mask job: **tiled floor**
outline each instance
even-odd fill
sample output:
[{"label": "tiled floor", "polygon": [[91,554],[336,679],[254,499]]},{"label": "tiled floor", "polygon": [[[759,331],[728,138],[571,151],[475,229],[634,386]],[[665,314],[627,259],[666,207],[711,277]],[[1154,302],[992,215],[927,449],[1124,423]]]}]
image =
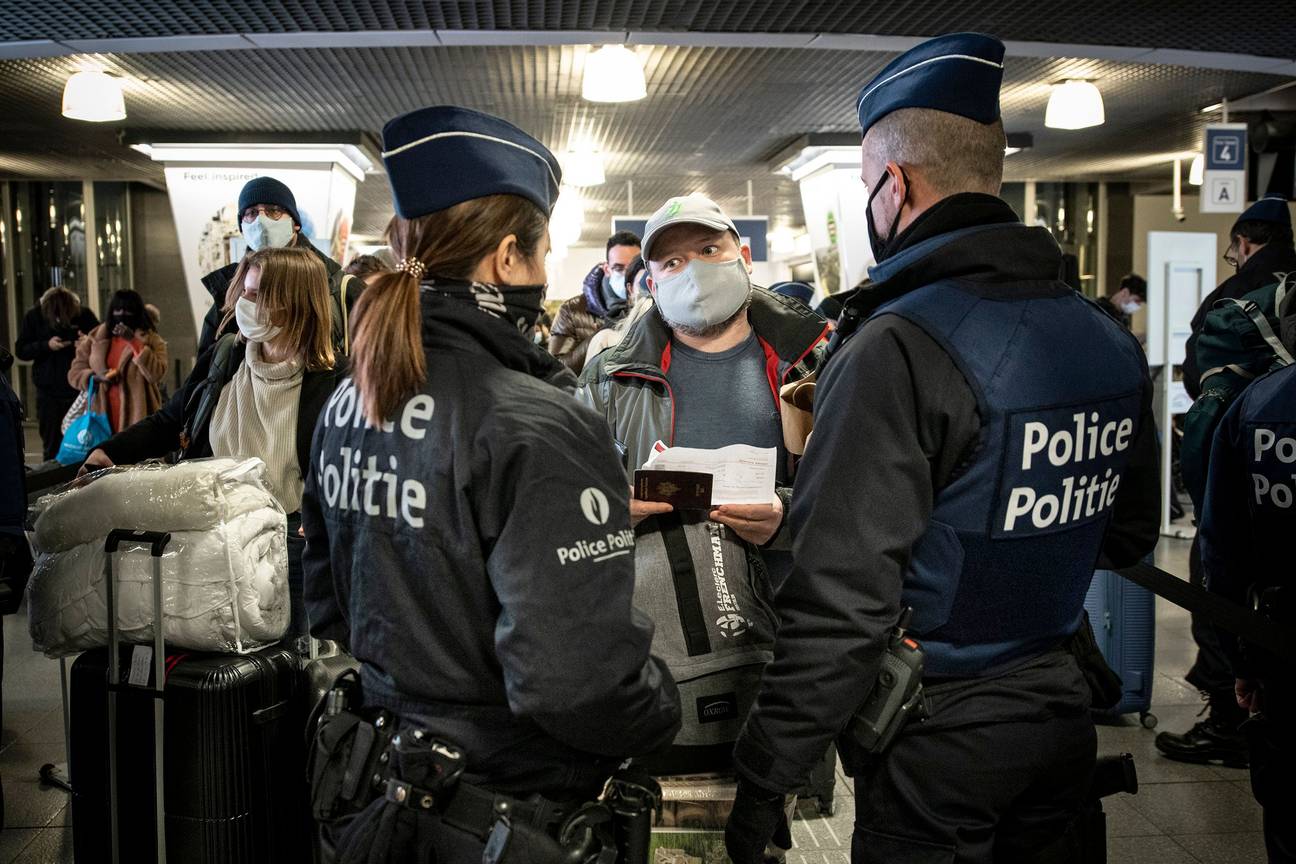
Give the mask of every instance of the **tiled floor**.
[{"label": "tiled floor", "polygon": [[[1178,764],[1159,757],[1153,745],[1154,732],[1142,728],[1132,717],[1124,726],[1098,728],[1101,753],[1134,753],[1140,780],[1139,794],[1107,798],[1110,864],[1250,864],[1264,860],[1259,811],[1250,794],[1245,771]],[[5,787],[7,827],[0,835],[0,864],[72,862],[70,820],[65,792],[41,786],[36,776],[42,763],[62,761],[64,750],[59,694],[58,663],[31,653],[21,615],[5,621],[4,727],[0,765]],[[1181,730],[1192,724],[1201,705],[1198,694],[1180,681],[1193,656],[1187,613],[1159,600],[1157,666],[1153,708],[1162,729]],[[788,859],[793,864],[842,864],[847,861],[854,808],[848,779],[839,775],[837,816],[821,819],[809,807],[793,829],[796,848]],[[1186,576],[1187,543],[1164,540],[1157,562],[1170,571]]]}]

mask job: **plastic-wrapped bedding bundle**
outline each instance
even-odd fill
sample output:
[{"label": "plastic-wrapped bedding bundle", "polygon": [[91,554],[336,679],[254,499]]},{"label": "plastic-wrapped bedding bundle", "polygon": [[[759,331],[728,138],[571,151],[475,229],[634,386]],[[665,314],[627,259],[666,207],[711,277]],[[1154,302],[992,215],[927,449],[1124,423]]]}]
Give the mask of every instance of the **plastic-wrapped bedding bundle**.
[{"label": "plastic-wrapped bedding bundle", "polygon": [[[35,544],[40,553],[27,590],[30,630],[35,649],[55,658],[108,644],[104,542],[113,528],[171,532],[171,540],[162,558],[164,635],[168,645],[192,650],[245,653],[283,637],[290,618],[285,512],[264,485],[265,465],[258,459],[203,459],[170,466],[146,465],[100,471],[87,486],[65,489],[36,502]],[[124,543],[114,562],[117,584],[118,625],[124,642],[149,643],[153,637],[153,562],[139,547]]]}]

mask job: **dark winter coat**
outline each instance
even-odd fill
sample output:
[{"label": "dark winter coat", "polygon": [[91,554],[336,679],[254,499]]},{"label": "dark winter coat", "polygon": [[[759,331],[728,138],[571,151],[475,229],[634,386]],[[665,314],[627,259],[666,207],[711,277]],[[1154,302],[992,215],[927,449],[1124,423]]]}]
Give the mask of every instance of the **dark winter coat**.
[{"label": "dark winter coat", "polygon": [[[78,391],[68,383],[68,374],[76,354],[76,343],[81,336],[87,335],[99,325],[99,321],[91,311],[83,307],[74,321],[66,328],[56,329],[50,326],[38,304],[26,313],[15,348],[18,359],[33,362],[33,379],[39,398],[75,399]],[[58,351],[51,350],[48,344],[53,336],[59,336],[69,342],[67,347]]]},{"label": "dark winter coat", "polygon": [[599,331],[612,326],[624,317],[628,310],[627,301],[608,304],[602,290],[604,271],[600,263],[590,271],[583,284],[582,293],[565,301],[560,307],[555,317],[549,341],[549,351],[574,373],[579,375],[584,367],[591,338]]}]

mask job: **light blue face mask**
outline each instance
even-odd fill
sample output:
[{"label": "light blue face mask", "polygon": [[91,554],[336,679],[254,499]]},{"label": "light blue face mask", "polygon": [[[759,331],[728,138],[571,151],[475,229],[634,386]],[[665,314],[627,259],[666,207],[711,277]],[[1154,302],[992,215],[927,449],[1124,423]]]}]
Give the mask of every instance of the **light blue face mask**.
[{"label": "light blue face mask", "polygon": [[284,248],[292,241],[294,224],[292,218],[287,215],[278,220],[274,220],[261,213],[252,223],[242,223],[241,230],[249,248],[255,252],[265,248]]},{"label": "light blue face mask", "polygon": [[627,298],[626,282],[625,273],[614,271],[608,275],[608,285],[613,295],[622,300]]},{"label": "light blue face mask", "polygon": [[694,259],[679,273],[655,280],[655,300],[660,313],[668,323],[688,330],[701,332],[727,321],[743,308],[751,293],[751,282],[742,257],[727,262],[710,262]]}]

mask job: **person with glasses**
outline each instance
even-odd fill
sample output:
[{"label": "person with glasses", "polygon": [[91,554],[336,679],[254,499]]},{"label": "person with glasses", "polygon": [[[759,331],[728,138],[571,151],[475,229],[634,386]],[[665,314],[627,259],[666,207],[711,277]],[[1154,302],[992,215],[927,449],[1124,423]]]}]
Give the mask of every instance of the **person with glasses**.
[{"label": "person with glasses", "polygon": [[[1205,298],[1193,318],[1182,369],[1185,388],[1194,401],[1200,396],[1202,371],[1195,348],[1208,314],[1220,300],[1239,298],[1271,285],[1275,291],[1284,274],[1296,271],[1296,259],[1289,203],[1277,195],[1262,198],[1241,214],[1230,230],[1230,243],[1223,260],[1236,271]],[[1172,760],[1201,764],[1219,764],[1239,768],[1248,766],[1249,756],[1246,741],[1239,728],[1248,715],[1237,703],[1234,691],[1235,678],[1215,628],[1207,621],[1194,614],[1191,631],[1198,648],[1197,657],[1184,679],[1201,692],[1208,708],[1207,716],[1182,733],[1166,731],[1158,734],[1155,743],[1161,753]],[[1199,545],[1195,540],[1190,556],[1190,583],[1203,585],[1204,577]]]},{"label": "person with glasses", "polygon": [[548,343],[549,351],[577,375],[581,373],[588,357],[592,357],[588,350],[591,340],[597,333],[614,326],[625,317],[635,300],[634,285],[627,277],[627,270],[640,253],[640,238],[630,231],[618,231],[608,238],[605,250],[605,261],[595,265],[583,282],[583,292],[565,301],[556,313]]},{"label": "person with glasses", "polygon": [[[344,273],[341,265],[318,250],[302,232],[302,221],[293,192],[282,182],[271,177],[261,176],[248,181],[241,190],[238,202],[240,228],[249,253],[268,248],[303,247],[321,260],[327,272],[333,308],[333,341],[335,350],[345,356],[348,345],[345,330],[350,311],[365,286],[364,281]],[[204,320],[197,352],[200,357],[222,335],[236,330],[223,311],[236,302],[243,288],[233,280],[241,261],[232,261],[224,266],[204,276],[201,281],[213,298],[213,303]],[[347,315],[342,314],[345,303]]]}]

